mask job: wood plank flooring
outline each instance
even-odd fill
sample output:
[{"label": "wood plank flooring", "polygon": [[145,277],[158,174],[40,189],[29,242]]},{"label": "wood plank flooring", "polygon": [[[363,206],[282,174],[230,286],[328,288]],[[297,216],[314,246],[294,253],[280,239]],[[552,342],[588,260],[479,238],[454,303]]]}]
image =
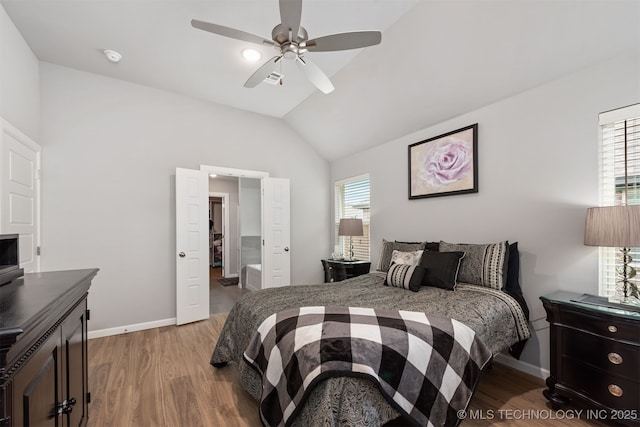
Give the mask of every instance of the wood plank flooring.
[{"label": "wood plank flooring", "polygon": [[210,267],[210,314],[223,313],[227,313],[239,298],[245,293],[250,292],[250,290],[236,286],[223,286],[216,280],[222,277],[221,267]]},{"label": "wood plank flooring", "polygon": [[[157,426],[182,427],[213,426],[259,427],[258,405],[239,385],[237,373],[233,364],[219,370],[211,366],[208,361],[227,314],[214,314],[209,320],[181,326],[172,326],[89,340],[89,389],[92,395],[92,402],[89,406],[89,427],[153,427]],[[541,392],[544,388],[543,381],[495,362],[494,367],[484,374],[468,412],[476,418],[463,421],[461,426],[486,426],[498,424],[502,426],[577,426],[602,425],[585,419],[558,420],[538,419],[550,413]],[[516,412],[542,410],[536,419],[530,419],[531,412]]]}]

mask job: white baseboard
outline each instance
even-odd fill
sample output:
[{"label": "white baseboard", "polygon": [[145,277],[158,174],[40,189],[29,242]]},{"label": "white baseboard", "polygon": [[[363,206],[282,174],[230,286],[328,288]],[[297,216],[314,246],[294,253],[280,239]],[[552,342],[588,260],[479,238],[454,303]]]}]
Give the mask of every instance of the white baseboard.
[{"label": "white baseboard", "polygon": [[504,354],[499,354],[493,359],[497,362],[539,378],[546,379],[550,374],[549,370],[524,362],[516,359],[508,355]]},{"label": "white baseboard", "polygon": [[117,335],[144,330],[168,326],[176,324],[176,318],[170,318],[166,319],[123,326],[99,330],[91,331],[88,332],[88,339],[91,339]]}]

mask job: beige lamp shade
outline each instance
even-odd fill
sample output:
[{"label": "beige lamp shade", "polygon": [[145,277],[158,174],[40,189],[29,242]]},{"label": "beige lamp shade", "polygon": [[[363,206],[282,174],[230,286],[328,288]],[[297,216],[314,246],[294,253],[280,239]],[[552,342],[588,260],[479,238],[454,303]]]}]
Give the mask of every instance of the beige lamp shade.
[{"label": "beige lamp shade", "polygon": [[640,205],[635,205],[631,206],[620,206],[600,207],[588,208],[586,217],[584,244],[590,246],[615,247],[640,247]]},{"label": "beige lamp shade", "polygon": [[363,224],[362,219],[352,218],[344,218],[340,220],[338,234],[340,236],[364,236],[363,228]]}]

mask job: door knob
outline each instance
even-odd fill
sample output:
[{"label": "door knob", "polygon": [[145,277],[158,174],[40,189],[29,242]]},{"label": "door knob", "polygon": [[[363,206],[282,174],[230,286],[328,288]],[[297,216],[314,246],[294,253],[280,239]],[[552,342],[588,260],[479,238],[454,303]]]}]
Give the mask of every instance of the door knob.
[{"label": "door knob", "polygon": [[186,255],[185,253],[181,251],[179,254],[180,257],[184,258]]},{"label": "door knob", "polygon": [[289,250],[289,247],[285,247],[284,250],[286,252],[290,251]]}]

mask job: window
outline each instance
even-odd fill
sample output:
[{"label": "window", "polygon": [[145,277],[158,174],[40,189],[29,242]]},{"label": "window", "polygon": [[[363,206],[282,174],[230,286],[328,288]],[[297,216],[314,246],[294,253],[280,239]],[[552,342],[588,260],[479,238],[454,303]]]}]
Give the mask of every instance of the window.
[{"label": "window", "polygon": [[335,226],[334,231],[336,246],[336,250],[345,255],[349,255],[349,237],[338,236],[338,231],[339,223],[341,218],[358,218],[363,220],[363,226],[364,236],[351,236],[354,252],[354,257],[359,260],[370,260],[370,183],[368,175],[363,175],[336,182],[335,187]]},{"label": "window", "polygon": [[[626,204],[631,205],[640,205],[640,104],[630,106],[610,111],[600,114],[601,143],[600,156],[600,206],[622,205],[626,194]],[[600,247],[600,295],[607,296],[612,296],[616,294],[616,258],[619,253],[618,248],[610,248]],[[630,254],[633,259],[632,266],[640,271],[640,248],[632,248]],[[625,174],[625,135],[626,139],[627,162]]]}]

